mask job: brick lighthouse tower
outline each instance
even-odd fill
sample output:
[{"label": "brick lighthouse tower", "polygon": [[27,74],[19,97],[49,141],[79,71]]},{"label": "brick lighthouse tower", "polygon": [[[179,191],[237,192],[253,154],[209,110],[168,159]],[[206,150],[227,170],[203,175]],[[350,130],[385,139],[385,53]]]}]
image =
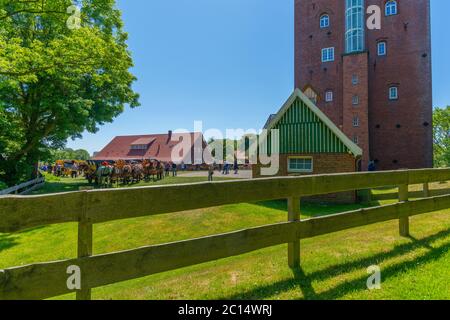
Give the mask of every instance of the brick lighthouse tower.
[{"label": "brick lighthouse tower", "polygon": [[[300,89],[351,139],[364,150],[361,170],[366,170],[370,160],[374,161],[378,170],[431,167],[433,163],[432,148],[432,104],[430,0],[295,0],[295,86]],[[366,26],[367,15],[366,8],[376,4],[381,10],[381,30],[369,30]]]}]

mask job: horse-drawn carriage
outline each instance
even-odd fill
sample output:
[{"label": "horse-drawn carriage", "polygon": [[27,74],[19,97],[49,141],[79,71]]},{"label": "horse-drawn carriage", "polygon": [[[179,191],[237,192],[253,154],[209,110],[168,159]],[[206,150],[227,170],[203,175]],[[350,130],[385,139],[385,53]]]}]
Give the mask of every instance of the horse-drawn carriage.
[{"label": "horse-drawn carriage", "polygon": [[164,164],[160,161],[148,159],[149,160],[137,161],[128,161],[124,160],[110,161],[95,161],[91,160],[79,165],[89,183],[94,183],[102,187],[123,184],[138,183],[143,180],[149,181],[151,178],[154,181],[164,179]]},{"label": "horse-drawn carriage", "polygon": [[73,176],[73,172],[76,171],[78,175],[79,165],[79,161],[75,160],[57,160],[55,164],[54,171],[54,175],[60,177],[68,177]]}]

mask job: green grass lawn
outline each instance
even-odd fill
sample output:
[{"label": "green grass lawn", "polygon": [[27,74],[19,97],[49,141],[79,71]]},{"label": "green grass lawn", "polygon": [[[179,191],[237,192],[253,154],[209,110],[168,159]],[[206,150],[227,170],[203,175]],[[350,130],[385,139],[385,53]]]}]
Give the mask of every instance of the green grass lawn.
[{"label": "green grass lawn", "polygon": [[[411,238],[403,238],[398,235],[398,222],[394,221],[354,229],[301,241],[302,268],[293,272],[287,265],[287,245],[278,246],[238,256],[94,289],[93,299],[450,299],[450,210],[446,210],[411,218]],[[287,217],[285,201],[272,201],[261,203],[248,203],[98,224],[94,226],[94,253],[98,254],[215,234],[284,221]],[[0,234],[0,268],[76,257],[77,224],[70,223],[37,228],[14,234]],[[302,218],[347,211],[361,207],[360,205],[323,205],[302,203]],[[85,183],[81,180],[57,179],[49,181],[39,193],[55,192],[76,190]],[[374,291],[366,290],[367,268],[372,265],[380,265],[382,272],[382,289]],[[391,203],[395,194],[395,189],[386,189],[374,191],[374,200],[371,205]],[[179,177],[167,179],[163,183],[203,182],[204,178]],[[420,196],[418,187],[412,186],[412,197]],[[434,184],[432,188],[450,188],[449,184]],[[57,299],[73,299],[74,295],[66,295]],[[437,195],[443,191],[433,191]]]}]

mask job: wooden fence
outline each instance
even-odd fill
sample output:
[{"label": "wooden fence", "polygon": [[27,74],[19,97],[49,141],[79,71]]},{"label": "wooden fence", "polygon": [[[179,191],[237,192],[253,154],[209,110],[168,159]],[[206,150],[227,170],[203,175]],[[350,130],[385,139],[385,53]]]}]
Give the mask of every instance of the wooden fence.
[{"label": "wooden fence", "polygon": [[44,177],[40,177],[24,183],[8,188],[9,189],[0,190],[0,196],[3,195],[14,194],[18,194],[22,195],[30,193],[32,191],[37,189],[41,187],[45,184],[45,179]]},{"label": "wooden fence", "polygon": [[[68,267],[77,266],[81,272],[81,289],[76,291],[78,299],[90,299],[93,288],[237,255],[281,244],[288,244],[288,261],[290,268],[300,265],[300,240],[352,228],[390,220],[398,219],[400,235],[405,236],[409,234],[409,217],[429,212],[450,208],[450,195],[431,197],[426,193],[420,200],[408,201],[408,185],[424,183],[424,192],[428,192],[427,183],[450,180],[450,169],[431,169],[384,172],[324,175],[297,177],[286,177],[251,180],[105,190],[99,190],[35,196],[9,196],[0,198],[0,232],[9,233],[44,225],[72,222],[78,222],[78,257],[73,259],[35,264],[0,270],[0,299],[43,299],[73,292],[67,287]],[[229,233],[166,244],[147,246],[132,250],[96,255],[92,253],[93,224],[109,221],[197,209],[230,204],[270,200],[288,199],[288,222],[263,226]],[[385,186],[399,186],[399,203],[304,220],[300,220],[300,197],[382,187]]]}]

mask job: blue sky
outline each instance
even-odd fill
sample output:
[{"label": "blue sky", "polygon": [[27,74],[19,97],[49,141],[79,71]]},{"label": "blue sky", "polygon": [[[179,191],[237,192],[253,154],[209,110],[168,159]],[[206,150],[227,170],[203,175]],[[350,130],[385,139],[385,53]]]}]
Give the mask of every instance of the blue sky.
[{"label": "blue sky", "polygon": [[[133,88],[141,95],[141,108],[128,109],[111,124],[104,125],[96,135],[84,134],[83,138],[68,142],[68,147],[85,149],[91,152],[100,150],[116,135],[163,133],[171,129],[185,128],[192,131],[195,120],[203,121],[204,129],[215,128],[222,130],[229,128],[256,129],[262,127],[269,114],[275,112],[292,92],[294,84],[294,28],[294,0],[122,0],[118,0],[118,6],[122,10],[126,30],[129,34],[129,46],[135,62],[133,72],[138,79]],[[450,105],[450,39],[447,20],[450,12],[450,0],[432,0],[432,18],[434,107]]]}]

